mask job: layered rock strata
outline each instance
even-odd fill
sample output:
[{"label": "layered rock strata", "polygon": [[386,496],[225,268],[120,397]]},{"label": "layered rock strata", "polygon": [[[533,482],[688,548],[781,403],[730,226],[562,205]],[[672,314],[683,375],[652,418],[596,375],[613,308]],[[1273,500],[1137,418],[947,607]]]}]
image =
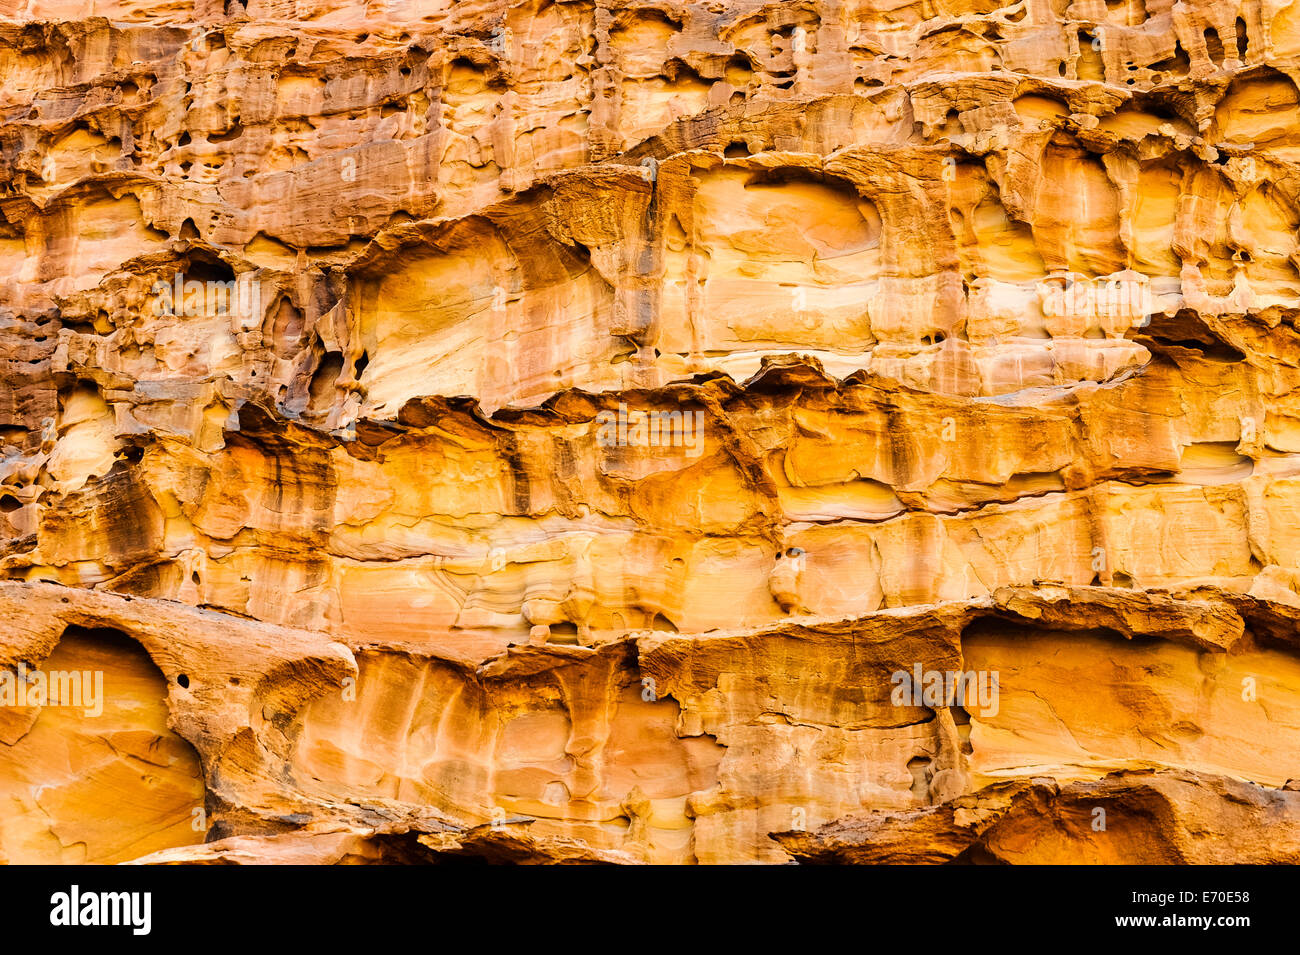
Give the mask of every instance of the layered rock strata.
[{"label": "layered rock strata", "polygon": [[11,862],[260,863],[1296,862],[1300,806],[1300,337],[1300,5],[1279,0],[797,0],[525,0],[0,0],[0,667],[0,859]]}]

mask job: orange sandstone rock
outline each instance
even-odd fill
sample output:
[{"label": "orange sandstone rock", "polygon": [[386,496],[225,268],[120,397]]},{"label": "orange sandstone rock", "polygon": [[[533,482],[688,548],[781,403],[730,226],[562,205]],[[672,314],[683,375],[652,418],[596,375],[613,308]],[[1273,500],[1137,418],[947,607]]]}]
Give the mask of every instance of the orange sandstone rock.
[{"label": "orange sandstone rock", "polygon": [[1300,749],[1300,194],[1300,9],[1294,2],[803,2],[108,0],[0,0],[0,795],[0,859],[13,862],[306,863],[491,861],[517,863],[941,862],[1296,862],[1293,789]]}]

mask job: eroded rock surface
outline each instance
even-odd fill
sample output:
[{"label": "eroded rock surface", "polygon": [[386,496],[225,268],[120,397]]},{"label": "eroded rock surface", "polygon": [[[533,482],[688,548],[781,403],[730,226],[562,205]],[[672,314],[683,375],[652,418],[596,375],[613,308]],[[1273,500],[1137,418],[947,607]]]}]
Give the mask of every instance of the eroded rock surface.
[{"label": "eroded rock surface", "polygon": [[[1294,786],[1300,758],[1300,0],[948,0],[447,2],[320,0],[0,0],[0,662],[14,678],[0,690],[0,859],[69,862],[1141,862],[1297,862]],[[102,711],[61,696],[29,706],[27,676],[102,675]]]},{"label": "eroded rock surface", "polygon": [[[938,807],[839,820],[810,833],[779,833],[776,838],[801,862],[872,864],[958,863],[989,864],[1155,864],[1170,865],[1291,864],[1300,852],[1300,792],[1262,788],[1226,778],[1186,772],[1128,772],[1111,774],[1098,781],[1059,786],[1051,780],[1036,779],[996,784]],[[1104,833],[1095,824],[1111,820]]]}]

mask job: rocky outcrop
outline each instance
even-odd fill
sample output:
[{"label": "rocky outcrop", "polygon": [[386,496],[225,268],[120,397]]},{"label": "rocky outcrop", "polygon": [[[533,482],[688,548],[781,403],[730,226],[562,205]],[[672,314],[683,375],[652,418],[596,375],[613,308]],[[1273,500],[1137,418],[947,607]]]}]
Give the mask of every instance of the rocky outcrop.
[{"label": "rocky outcrop", "polygon": [[517,2],[281,0],[0,0],[0,666],[0,789],[15,809],[0,819],[0,858],[15,862],[1176,862],[1295,862],[1291,798],[1300,744],[1300,244],[1300,8],[1294,3],[1104,0]]},{"label": "rocky outcrop", "polygon": [[937,807],[837,820],[811,833],[778,833],[775,838],[802,863],[899,864],[933,863],[1058,865],[1149,864],[1171,865],[1292,864],[1300,851],[1300,792],[1261,787],[1225,778],[1187,772],[1124,772],[1060,787],[1052,779],[1022,780],[995,784]]}]

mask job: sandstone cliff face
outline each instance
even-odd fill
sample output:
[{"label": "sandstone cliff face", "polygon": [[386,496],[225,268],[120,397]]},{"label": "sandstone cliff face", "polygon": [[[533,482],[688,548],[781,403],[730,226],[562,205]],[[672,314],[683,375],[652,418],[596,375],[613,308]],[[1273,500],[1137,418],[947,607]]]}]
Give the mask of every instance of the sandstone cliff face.
[{"label": "sandstone cliff face", "polygon": [[0,667],[0,859],[12,862],[1115,862],[1300,861],[1300,566],[1300,3],[1277,0],[635,0],[0,0]]}]

